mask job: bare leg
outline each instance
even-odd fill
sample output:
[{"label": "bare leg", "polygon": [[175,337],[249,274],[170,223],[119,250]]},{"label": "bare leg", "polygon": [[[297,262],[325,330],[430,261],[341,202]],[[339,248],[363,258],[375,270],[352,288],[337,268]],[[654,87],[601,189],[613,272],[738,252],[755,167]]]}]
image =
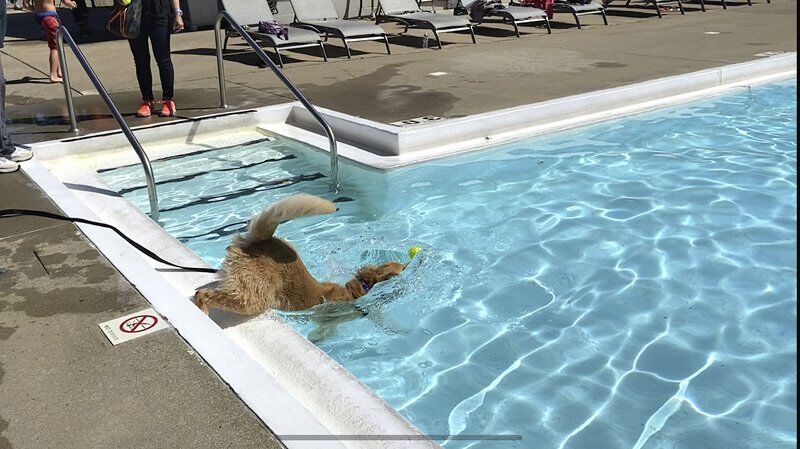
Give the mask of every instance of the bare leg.
[{"label": "bare leg", "polygon": [[50,81],[53,83],[61,83],[62,81],[60,66],[58,58],[58,53],[56,49],[52,49],[49,54],[50,76]]}]

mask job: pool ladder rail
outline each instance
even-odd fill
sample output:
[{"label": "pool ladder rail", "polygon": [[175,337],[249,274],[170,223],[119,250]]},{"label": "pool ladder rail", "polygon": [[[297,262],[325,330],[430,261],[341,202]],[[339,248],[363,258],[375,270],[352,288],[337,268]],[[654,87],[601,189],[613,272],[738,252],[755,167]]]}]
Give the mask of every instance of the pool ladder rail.
[{"label": "pool ladder rail", "polygon": [[263,50],[243,28],[240,24],[225,11],[221,11],[216,18],[214,30],[215,30],[216,57],[217,61],[220,98],[220,108],[228,108],[227,102],[224,67],[223,50],[222,23],[223,19],[231,26],[236,33],[240,35],[259,57],[272,71],[294,96],[316,120],[323,129],[328,139],[331,170],[330,171],[330,190],[335,193],[339,188],[338,175],[338,154],[337,143],[333,131],[325,119],[291,81],[286,77],[282,71],[266,54]]},{"label": "pool ladder rail", "polygon": [[107,106],[118,125],[138,156],[144,170],[150,205],[150,217],[158,223],[159,217],[159,205],[153,171],[151,163],[141,144],[135,136],[130,128],[125,122],[122,116],[82,52],[68,31],[63,25],[59,25],[57,32],[57,50],[62,73],[63,84],[70,122],[70,131],[74,132],[78,131],[76,114],[74,109],[71,85],[64,46],[64,42],[66,42]]},{"label": "pool ladder rail", "polygon": [[[155,222],[159,221],[159,205],[152,165],[141,144],[132,132],[84,55],[66,28],[61,24],[57,30],[57,48],[62,74],[66,103],[69,116],[71,132],[78,132],[77,118],[74,107],[72,91],[64,46],[65,41],[113,115],[115,120],[137,155],[143,167],[145,175],[150,206],[150,216]],[[246,41],[259,57],[319,123],[328,138],[331,169],[330,174],[330,190],[335,193],[339,188],[338,173],[338,154],[337,143],[332,129],[325,119],[291,81],[283,73],[244,29],[226,12],[222,11],[216,18],[215,27],[215,37],[220,93],[220,108],[228,108],[225,84],[224,63],[222,52],[222,31],[221,26],[223,19]]]}]

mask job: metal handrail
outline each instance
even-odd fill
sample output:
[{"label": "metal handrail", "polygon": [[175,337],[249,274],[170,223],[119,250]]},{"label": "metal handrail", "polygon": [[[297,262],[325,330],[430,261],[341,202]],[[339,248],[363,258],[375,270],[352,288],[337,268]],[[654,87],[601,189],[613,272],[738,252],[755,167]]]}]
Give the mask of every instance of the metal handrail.
[{"label": "metal handrail", "polygon": [[225,19],[233,28],[250,46],[261,59],[266,64],[291,92],[300,103],[306,108],[322,127],[329,140],[331,167],[331,180],[330,187],[333,192],[339,188],[338,175],[338,155],[337,144],[332,130],[328,123],[307,99],[282,72],[255,41],[247,33],[238,22],[223,10],[217,17],[215,23],[215,37],[220,95],[220,108],[228,108],[225,84],[224,65],[222,50],[222,20]]},{"label": "metal handrail", "polygon": [[57,50],[62,73],[63,83],[71,127],[71,131],[78,132],[77,120],[73,104],[72,92],[64,47],[64,41],[66,41],[89,78],[104,101],[124,134],[135,151],[141,162],[144,169],[150,205],[150,216],[155,221],[159,221],[159,206],[152,166],[148,157],[138,140],[133,133],[112,101],[108,93],[89,64],[82,52],[66,28],[61,24],[57,30]]}]

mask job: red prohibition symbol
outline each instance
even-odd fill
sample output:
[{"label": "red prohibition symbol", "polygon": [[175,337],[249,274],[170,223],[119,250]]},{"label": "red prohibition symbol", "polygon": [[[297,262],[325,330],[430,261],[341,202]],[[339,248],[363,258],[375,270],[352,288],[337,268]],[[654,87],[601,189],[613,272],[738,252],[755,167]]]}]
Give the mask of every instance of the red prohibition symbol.
[{"label": "red prohibition symbol", "polygon": [[130,318],[122,322],[119,326],[120,331],[127,333],[136,333],[145,331],[155,326],[158,322],[158,318],[151,315],[139,315]]}]

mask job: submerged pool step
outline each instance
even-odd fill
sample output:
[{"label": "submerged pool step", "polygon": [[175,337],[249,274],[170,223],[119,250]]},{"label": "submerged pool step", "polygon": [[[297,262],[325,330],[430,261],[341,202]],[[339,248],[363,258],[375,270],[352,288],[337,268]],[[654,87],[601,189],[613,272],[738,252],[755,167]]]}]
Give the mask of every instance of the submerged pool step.
[{"label": "submerged pool step", "polygon": [[325,174],[317,173],[294,176],[263,183],[254,187],[237,190],[228,194],[203,197],[191,202],[182,205],[169,208],[162,208],[159,212],[170,212],[194,206],[232,200],[243,196],[250,195],[259,192],[278,189],[291,186],[303,182],[317,180],[325,177]]},{"label": "submerged pool step", "polygon": [[[245,144],[221,148],[206,149],[160,159],[153,162],[160,207],[161,217],[160,224],[184,243],[194,240],[220,239],[244,230],[249,219],[265,207],[290,195],[301,192],[324,196],[328,193],[327,172],[328,159],[283,139],[249,141]],[[97,172],[100,178],[139,209],[147,212],[149,203],[141,167],[133,165]]]},{"label": "submerged pool step", "polygon": [[[222,151],[240,147],[262,144],[262,143],[275,141],[276,139],[269,137],[265,137],[265,138],[252,140],[239,144],[220,147],[207,148],[191,152],[158,158],[151,160],[151,163],[157,163],[179,159],[182,159],[217,151]],[[140,163],[135,163],[133,164],[128,164],[115,167],[98,169],[96,173],[105,173],[132,167],[139,167]]]},{"label": "submerged pool step", "polygon": [[[178,240],[184,243],[195,239],[214,240],[224,237],[243,232],[246,230],[249,218],[222,225],[205,232],[189,235],[179,235]],[[342,196],[331,200],[335,203],[342,203],[355,201],[351,198]]]},{"label": "submerged pool step", "polygon": [[[287,155],[282,157],[272,158],[253,163],[230,167],[210,170],[199,172],[189,174],[175,178],[164,180],[156,181],[157,186],[174,183],[178,183],[186,181],[214,172],[224,172],[245,169],[255,167],[263,164],[288,160],[297,158],[293,155]],[[132,187],[124,188],[117,190],[119,194],[124,195],[141,189],[145,189],[147,185],[140,185]]]},{"label": "submerged pool step", "polygon": [[[247,169],[296,157],[288,152],[283,142],[273,139],[261,139],[240,145],[215,148],[208,148],[153,160],[152,165],[157,185],[190,180],[195,177],[221,172]],[[112,185],[122,194],[145,188],[145,182],[140,164],[119,166],[111,169],[100,169],[96,172],[107,184]]]}]

